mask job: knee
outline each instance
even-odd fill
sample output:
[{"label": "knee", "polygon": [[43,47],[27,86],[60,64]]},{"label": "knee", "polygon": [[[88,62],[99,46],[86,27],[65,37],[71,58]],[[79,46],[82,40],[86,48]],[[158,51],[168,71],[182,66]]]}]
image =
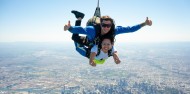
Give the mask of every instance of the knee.
[{"label": "knee", "polygon": [[72,35],[71,39],[75,41],[76,39],[77,41],[78,36],[79,35]]},{"label": "knee", "polygon": [[73,36],[70,38],[73,40],[76,38]]}]

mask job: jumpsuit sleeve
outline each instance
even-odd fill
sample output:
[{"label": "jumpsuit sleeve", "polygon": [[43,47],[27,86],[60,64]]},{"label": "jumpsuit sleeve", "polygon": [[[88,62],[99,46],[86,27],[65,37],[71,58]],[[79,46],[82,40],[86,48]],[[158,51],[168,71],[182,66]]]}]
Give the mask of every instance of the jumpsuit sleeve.
[{"label": "jumpsuit sleeve", "polygon": [[88,26],[84,28],[80,26],[72,26],[68,29],[71,33],[76,34],[82,34],[87,35],[87,36],[89,40],[93,40],[95,38],[96,32],[94,27],[92,26]]},{"label": "jumpsuit sleeve", "polygon": [[140,23],[139,25],[131,26],[133,27],[127,26],[128,27],[117,26],[115,29],[115,34],[117,35],[118,34],[129,33],[134,32],[140,29],[141,28]]}]

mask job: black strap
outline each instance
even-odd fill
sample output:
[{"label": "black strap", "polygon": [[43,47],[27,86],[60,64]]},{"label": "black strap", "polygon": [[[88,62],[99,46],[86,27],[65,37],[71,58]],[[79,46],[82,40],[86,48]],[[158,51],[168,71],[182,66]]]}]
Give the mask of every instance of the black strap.
[{"label": "black strap", "polygon": [[98,47],[98,50],[96,55],[97,57],[100,53],[101,48]]}]

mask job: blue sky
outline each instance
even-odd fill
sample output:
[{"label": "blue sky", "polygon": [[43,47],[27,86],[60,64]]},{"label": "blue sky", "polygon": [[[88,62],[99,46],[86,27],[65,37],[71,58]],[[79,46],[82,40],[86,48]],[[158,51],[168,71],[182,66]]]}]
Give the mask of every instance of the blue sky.
[{"label": "blue sky", "polygon": [[[97,0],[0,0],[0,42],[16,42],[21,41],[44,42],[72,42],[71,37],[71,33],[67,31],[63,31],[63,26],[70,20],[73,26],[75,22],[75,18],[71,11],[72,10],[77,10],[85,13],[85,17],[83,20],[82,25],[84,28],[88,19],[93,16],[95,9],[97,5]],[[123,34],[116,37],[117,41],[132,42],[154,42],[165,41],[163,42],[172,41],[190,41],[190,29],[189,31],[190,23],[190,11],[189,13],[190,5],[190,0],[100,0],[101,15],[108,15],[115,19],[116,26],[132,26],[144,22],[147,16],[153,21],[153,25],[144,27],[136,32]]]}]

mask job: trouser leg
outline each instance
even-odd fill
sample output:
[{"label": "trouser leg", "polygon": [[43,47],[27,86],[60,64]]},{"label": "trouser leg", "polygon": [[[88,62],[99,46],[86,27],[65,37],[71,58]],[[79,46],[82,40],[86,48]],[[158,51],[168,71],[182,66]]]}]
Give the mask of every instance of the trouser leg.
[{"label": "trouser leg", "polygon": [[[83,36],[79,36],[79,34],[73,34],[72,36],[72,40],[75,42],[79,43],[80,45],[84,45],[85,41],[85,38],[87,38]],[[81,24],[81,20],[76,20],[75,25],[76,26],[80,26]]]},{"label": "trouser leg", "polygon": [[86,57],[86,49],[83,45],[83,47],[80,47],[80,45],[78,43],[74,42],[76,49],[77,52],[83,56]]}]

